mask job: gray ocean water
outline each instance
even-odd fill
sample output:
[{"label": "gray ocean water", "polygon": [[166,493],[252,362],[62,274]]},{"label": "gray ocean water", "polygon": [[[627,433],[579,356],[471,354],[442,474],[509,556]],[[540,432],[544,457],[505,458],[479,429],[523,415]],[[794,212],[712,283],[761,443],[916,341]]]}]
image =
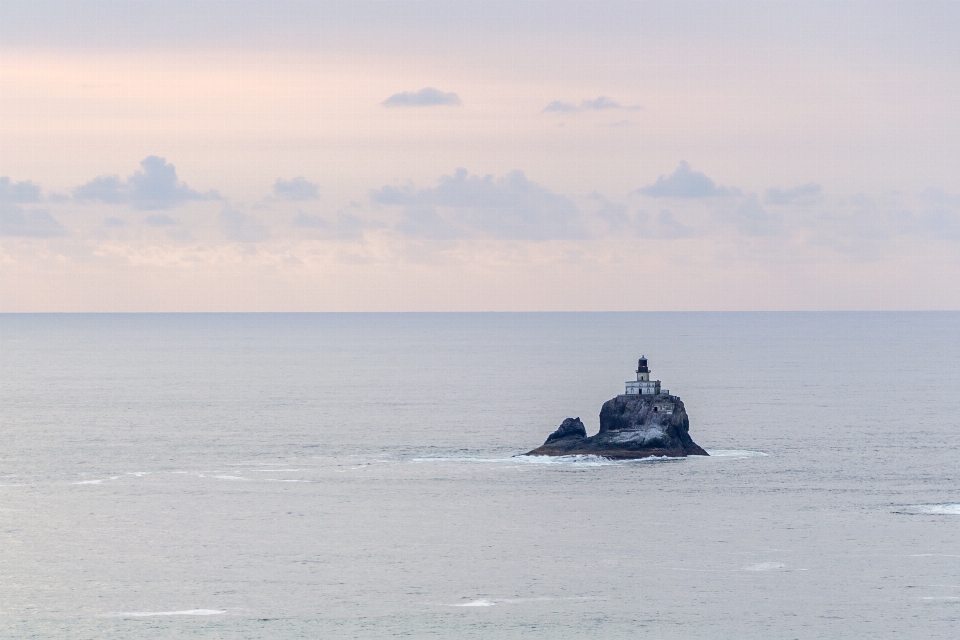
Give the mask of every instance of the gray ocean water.
[{"label": "gray ocean water", "polygon": [[[956,638],[960,628],[960,313],[574,313],[568,314],[420,314],[0,315],[0,636],[7,638],[423,638]],[[715,456],[671,461],[533,460],[513,457],[540,444],[563,418],[580,416],[594,433],[601,404],[620,391],[644,353],[657,380],[685,401],[694,440]]]}]

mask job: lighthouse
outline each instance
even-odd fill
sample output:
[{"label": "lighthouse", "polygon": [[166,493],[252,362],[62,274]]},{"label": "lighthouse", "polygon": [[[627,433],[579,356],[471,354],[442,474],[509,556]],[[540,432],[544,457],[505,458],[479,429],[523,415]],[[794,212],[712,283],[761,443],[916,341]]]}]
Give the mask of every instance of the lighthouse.
[{"label": "lighthouse", "polygon": [[[644,355],[638,361],[638,366],[636,371],[637,377],[635,381],[627,381],[625,384],[625,395],[656,395],[661,393],[661,384],[659,380],[654,381],[650,381],[650,371],[647,360]],[[667,393],[664,389],[663,393]]]}]

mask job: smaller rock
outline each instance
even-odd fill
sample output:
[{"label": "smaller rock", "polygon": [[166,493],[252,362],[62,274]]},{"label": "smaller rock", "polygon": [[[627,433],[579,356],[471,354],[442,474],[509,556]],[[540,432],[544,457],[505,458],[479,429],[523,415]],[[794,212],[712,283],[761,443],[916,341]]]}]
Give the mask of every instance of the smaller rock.
[{"label": "smaller rock", "polygon": [[587,434],[585,427],[580,418],[566,418],[561,424],[559,428],[548,437],[544,444],[548,444],[554,441],[570,437],[585,438]]}]

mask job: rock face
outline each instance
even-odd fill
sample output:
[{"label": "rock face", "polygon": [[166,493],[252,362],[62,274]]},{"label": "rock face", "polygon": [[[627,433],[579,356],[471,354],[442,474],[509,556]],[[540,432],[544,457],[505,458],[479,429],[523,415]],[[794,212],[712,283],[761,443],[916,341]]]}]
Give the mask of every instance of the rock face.
[{"label": "rock face", "polygon": [[593,455],[616,459],[631,459],[655,456],[684,457],[690,455],[709,455],[689,437],[689,420],[680,397],[664,394],[652,395],[620,395],[605,402],[600,413],[600,429],[597,435],[588,437],[584,426],[579,418],[566,418],[559,429],[550,435],[544,444],[525,455]]}]

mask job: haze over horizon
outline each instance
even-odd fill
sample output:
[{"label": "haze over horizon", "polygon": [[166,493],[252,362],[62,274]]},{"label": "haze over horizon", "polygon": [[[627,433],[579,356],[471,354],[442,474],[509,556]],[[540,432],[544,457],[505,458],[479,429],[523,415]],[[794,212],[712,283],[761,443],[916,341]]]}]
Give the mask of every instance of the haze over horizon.
[{"label": "haze over horizon", "polygon": [[0,1],[0,312],[65,311],[347,311],[960,309],[960,40],[960,5],[948,2],[358,2]]}]

